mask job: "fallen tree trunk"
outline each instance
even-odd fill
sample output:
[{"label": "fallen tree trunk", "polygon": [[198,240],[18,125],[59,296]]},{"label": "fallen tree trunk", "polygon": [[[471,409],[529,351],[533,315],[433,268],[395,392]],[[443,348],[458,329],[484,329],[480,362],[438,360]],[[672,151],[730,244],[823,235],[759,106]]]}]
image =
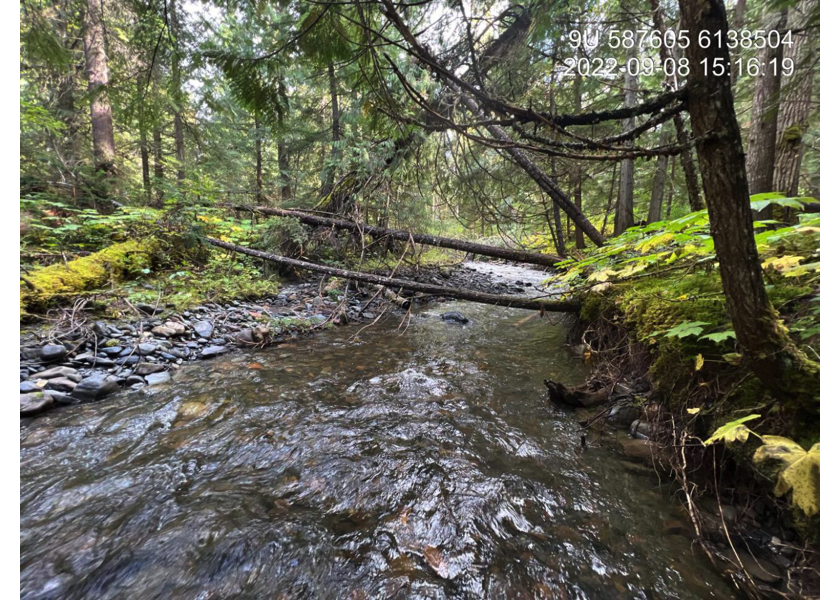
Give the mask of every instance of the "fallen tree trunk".
[{"label": "fallen tree trunk", "polygon": [[423,283],[337,268],[310,262],[279,256],[211,238],[205,238],[211,245],[293,267],[326,274],[338,277],[391,288],[409,290],[430,295],[460,299],[486,304],[552,312],[579,312],[580,304],[573,301],[549,301],[505,295],[498,295]]},{"label": "fallen tree trunk", "polygon": [[524,263],[545,266],[552,266],[564,259],[557,256],[506,248],[423,234],[412,233],[404,230],[397,230],[357,223],[340,219],[325,217],[297,211],[269,207],[245,205],[225,205],[232,209],[249,211],[266,215],[284,216],[294,218],[308,225],[327,227],[357,231],[377,237],[389,237],[395,239],[451,249]]}]

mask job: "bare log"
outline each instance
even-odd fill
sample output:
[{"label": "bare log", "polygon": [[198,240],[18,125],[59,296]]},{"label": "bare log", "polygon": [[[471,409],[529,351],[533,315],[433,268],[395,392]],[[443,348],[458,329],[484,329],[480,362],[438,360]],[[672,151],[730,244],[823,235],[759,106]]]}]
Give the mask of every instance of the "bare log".
[{"label": "bare log", "polygon": [[299,211],[260,206],[240,205],[225,205],[236,210],[244,210],[267,215],[283,216],[297,219],[308,225],[337,228],[360,232],[377,237],[385,237],[427,245],[449,248],[455,250],[530,264],[545,266],[553,266],[562,259],[557,256],[537,253],[476,243],[455,239],[415,233],[403,230],[397,230],[357,223],[340,219],[319,216]]},{"label": "bare log", "polygon": [[389,288],[409,290],[435,296],[455,298],[486,304],[551,312],[579,312],[580,304],[574,301],[549,301],[506,295],[498,295],[392,278],[366,273],[347,270],[271,254],[212,238],[205,238],[207,242],[214,246],[241,253],[284,265],[375,285],[381,285]]},{"label": "bare log", "polygon": [[392,290],[381,285],[376,287],[377,291],[381,292],[385,298],[400,308],[407,309],[411,306],[411,300],[404,298]]}]

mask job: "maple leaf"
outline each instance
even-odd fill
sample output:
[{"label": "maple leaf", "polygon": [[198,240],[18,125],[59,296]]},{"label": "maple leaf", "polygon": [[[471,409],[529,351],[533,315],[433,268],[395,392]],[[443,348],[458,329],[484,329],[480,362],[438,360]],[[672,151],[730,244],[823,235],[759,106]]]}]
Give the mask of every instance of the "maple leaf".
[{"label": "maple leaf", "polygon": [[813,516],[819,512],[820,487],[820,443],[814,444],[808,452],[794,441],[784,437],[767,435],[762,437],[764,444],[756,450],[753,459],[756,464],[772,460],[781,463],[774,494],[781,496],[792,490],[792,498],[793,504],[801,508],[806,515]]},{"label": "maple leaf", "polygon": [[743,423],[762,417],[758,414],[752,414],[745,417],[727,423],[716,430],[712,436],[702,443],[707,446],[723,439],[724,443],[743,442],[747,440],[750,433],[754,433],[750,429],[743,425]]}]

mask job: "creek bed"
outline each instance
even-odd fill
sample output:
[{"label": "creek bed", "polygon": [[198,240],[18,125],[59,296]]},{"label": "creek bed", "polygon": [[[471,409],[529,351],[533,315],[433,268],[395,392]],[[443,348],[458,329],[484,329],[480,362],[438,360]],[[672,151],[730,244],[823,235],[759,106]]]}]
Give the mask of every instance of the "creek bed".
[{"label": "creek bed", "polygon": [[[98,403],[62,408],[21,424],[21,595],[27,598],[395,598],[731,598],[734,592],[687,537],[668,534],[682,518],[668,488],[652,473],[638,472],[608,448],[595,444],[581,451],[574,415],[556,410],[547,399],[541,379],[553,376],[573,385],[584,380],[587,369],[563,346],[568,327],[561,316],[542,321],[527,311],[455,302],[429,306],[403,324],[395,317],[363,328],[336,328],[291,345],[238,353],[181,369],[169,384],[125,392]],[[538,283],[538,273],[507,267],[496,276]],[[442,321],[442,312],[458,310],[471,320],[466,326]]]}]

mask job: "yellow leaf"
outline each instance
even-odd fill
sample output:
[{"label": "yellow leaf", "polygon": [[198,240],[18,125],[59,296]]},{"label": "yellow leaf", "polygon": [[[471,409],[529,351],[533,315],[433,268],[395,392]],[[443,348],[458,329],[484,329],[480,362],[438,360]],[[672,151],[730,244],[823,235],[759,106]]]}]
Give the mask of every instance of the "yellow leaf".
[{"label": "yellow leaf", "polygon": [[701,409],[699,408],[688,408],[687,411],[688,413],[693,415],[699,413]]},{"label": "yellow leaf", "polygon": [[609,269],[602,269],[591,274],[588,278],[589,281],[593,281],[604,282],[608,280],[611,275],[618,275],[616,271]]},{"label": "yellow leaf", "polygon": [[781,464],[776,486],[774,492],[777,496],[781,496],[792,490],[792,498],[793,504],[801,508],[806,515],[813,516],[819,512],[820,487],[820,443],[815,443],[807,453],[801,446],[792,440],[778,436],[761,436],[764,444],[756,450],[753,458],[754,462],[759,463],[770,460],[777,461]]},{"label": "yellow leaf", "polygon": [[666,244],[675,238],[672,233],[666,232],[652,237],[637,244],[636,249],[642,253],[646,253],[649,250],[655,247]]},{"label": "yellow leaf", "polygon": [[590,291],[597,293],[601,293],[607,290],[614,285],[610,282],[603,282],[605,283],[600,283],[592,287]]},{"label": "yellow leaf", "polygon": [[643,263],[637,263],[623,269],[616,274],[621,277],[627,277],[642,271],[648,266]]},{"label": "yellow leaf", "polygon": [[695,358],[695,371],[697,371],[701,370],[704,364],[704,358],[702,354],[698,354]]},{"label": "yellow leaf", "polygon": [[745,417],[729,422],[718,428],[710,438],[702,443],[707,446],[718,441],[722,440],[726,443],[741,442],[745,442],[752,431],[744,425],[744,423],[762,417],[758,414],[752,414]]},{"label": "yellow leaf", "polygon": [[763,268],[767,269],[768,268],[783,272],[787,271],[796,267],[805,258],[801,256],[793,256],[787,255],[780,257],[773,257],[766,260],[762,263]]}]

